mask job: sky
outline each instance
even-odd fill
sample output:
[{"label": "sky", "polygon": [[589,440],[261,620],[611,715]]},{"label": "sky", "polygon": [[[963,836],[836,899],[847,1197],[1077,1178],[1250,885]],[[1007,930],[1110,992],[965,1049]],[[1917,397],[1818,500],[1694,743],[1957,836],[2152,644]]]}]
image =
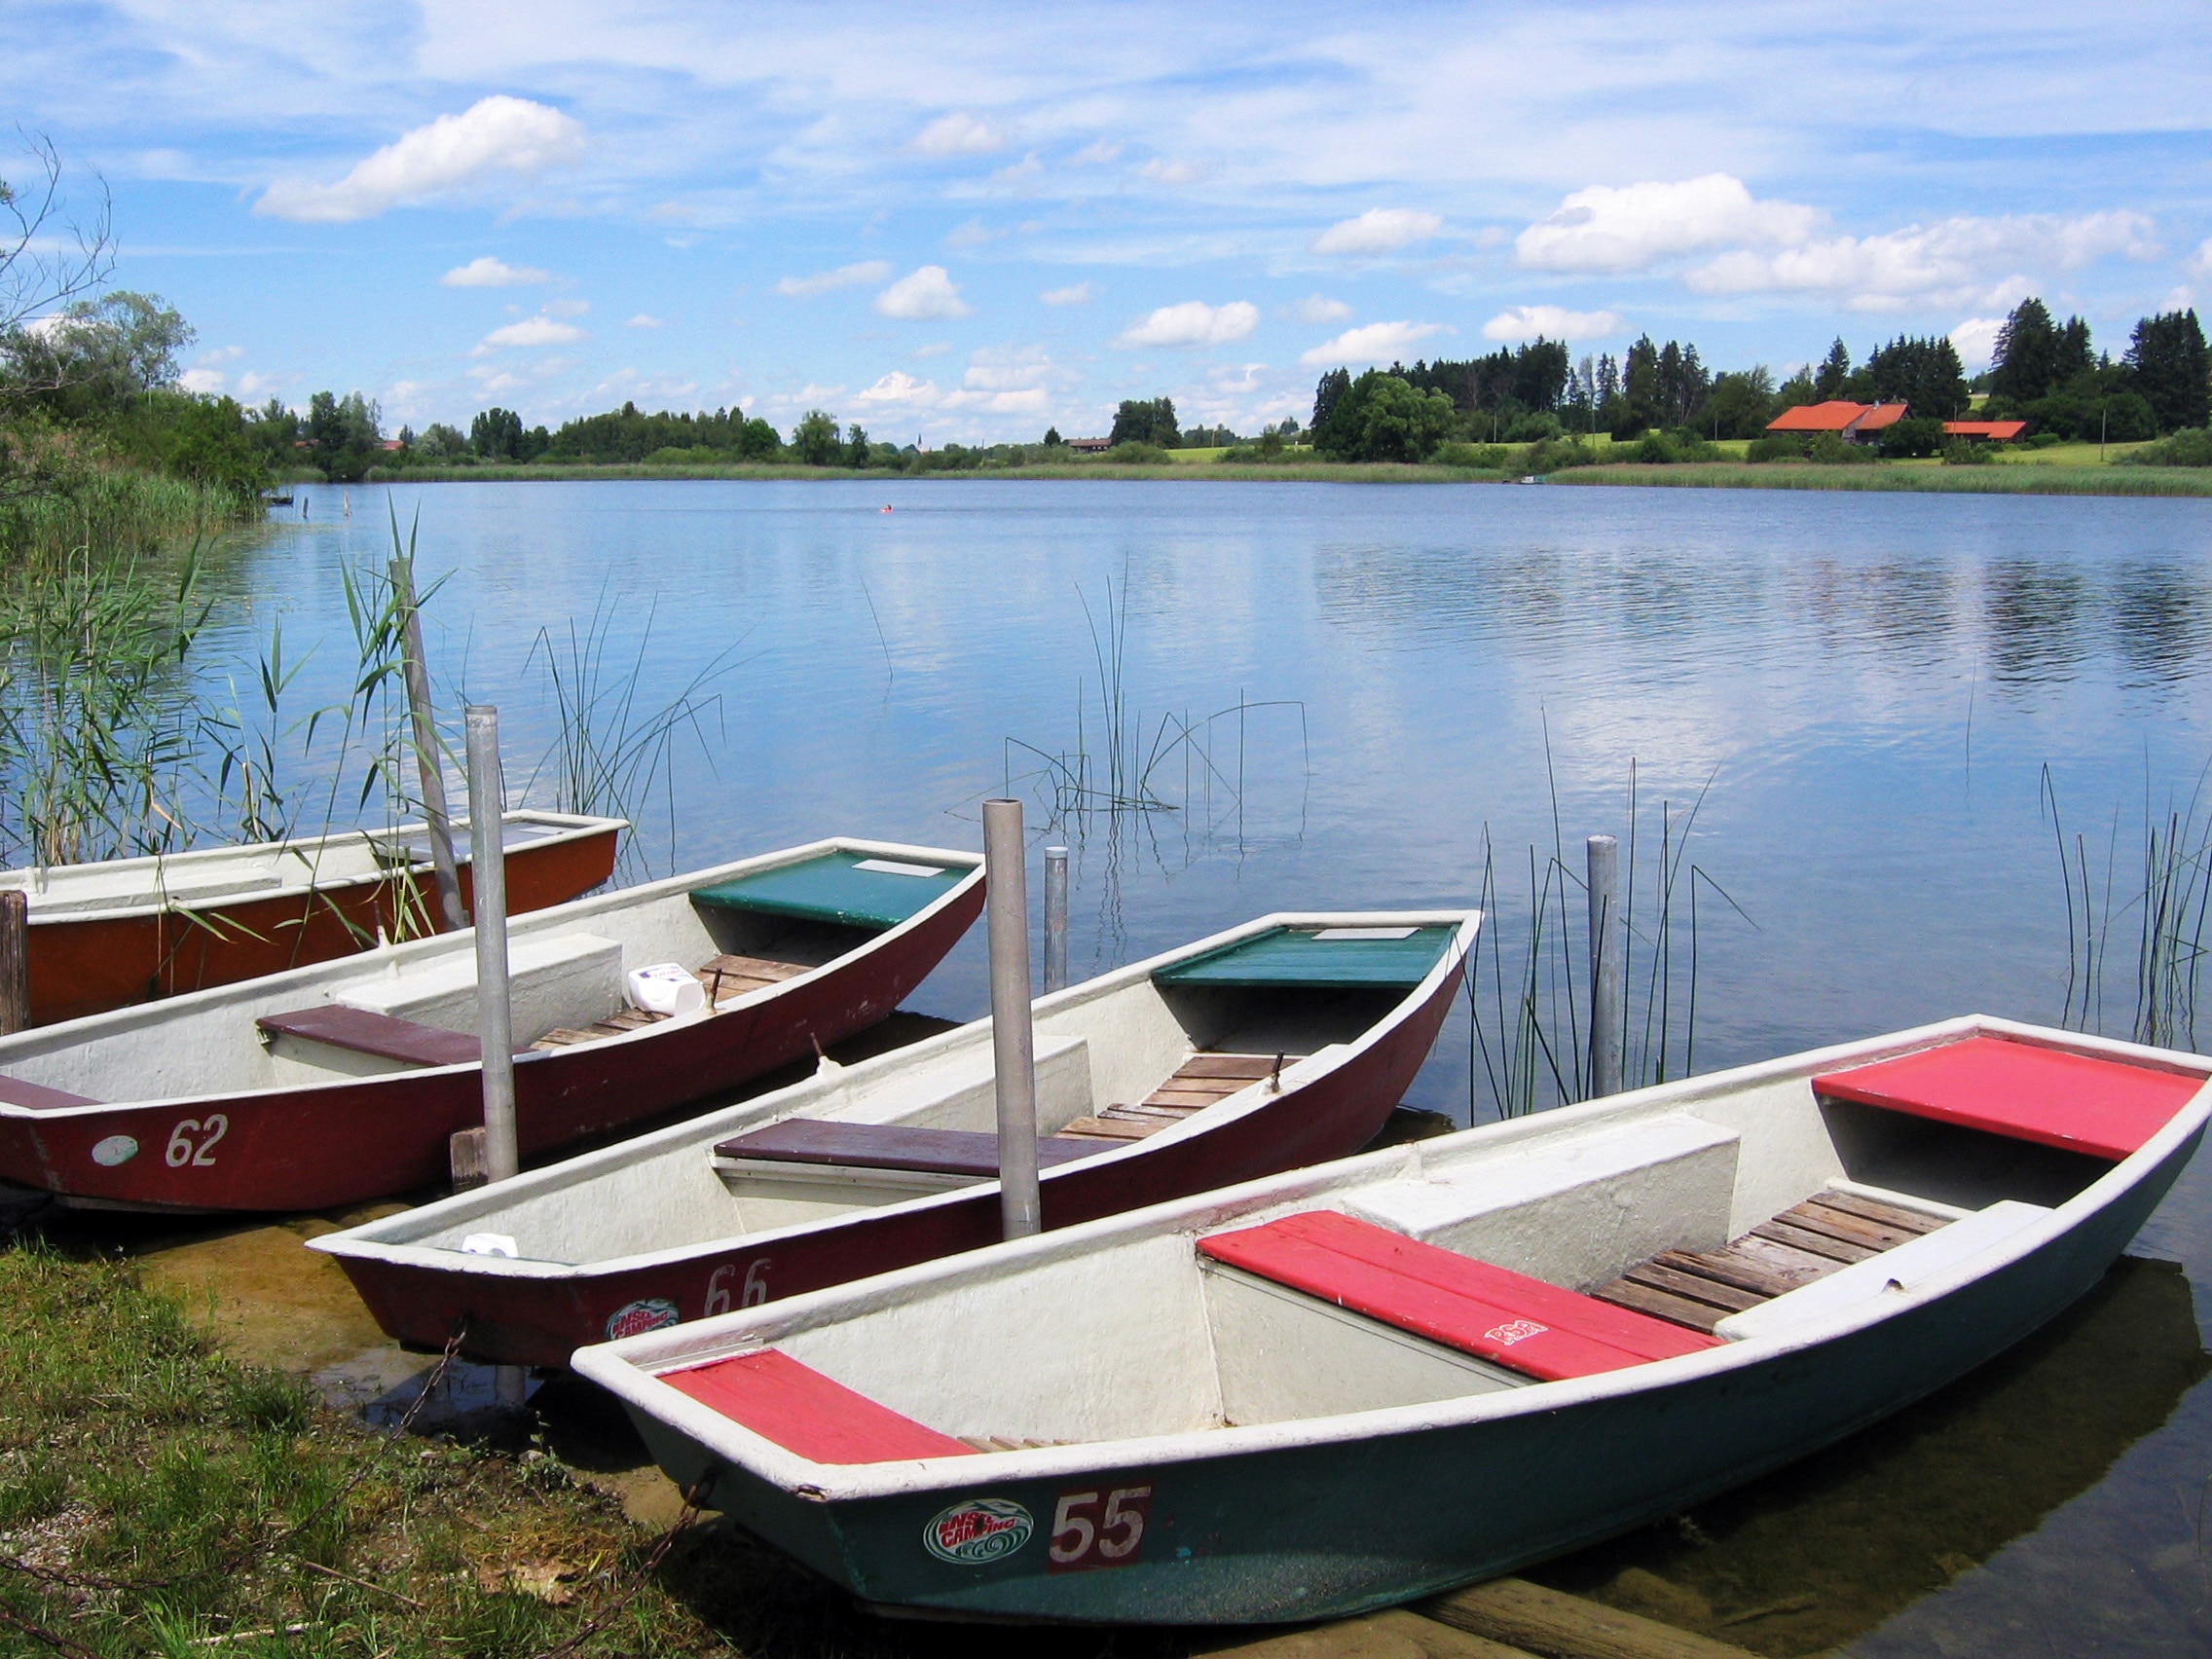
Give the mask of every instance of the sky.
[{"label": "sky", "polygon": [[1172,395],[1185,425],[1305,419],[1324,369],[1483,352],[1541,335],[1616,355],[1641,333],[1694,342],[1713,368],[1767,364],[1779,378],[1844,338],[1857,359],[1897,333],[1949,335],[1977,368],[2006,311],[2032,292],[2118,355],[2140,315],[2212,299],[2212,30],[2195,5],[1982,4],[1307,5],[789,5],[655,0],[279,5],[254,0],[10,0],[0,11],[0,87],[18,132],[0,135],[0,179],[28,177],[25,138],[51,138],[81,216],[105,181],[119,248],[114,284],[163,295],[196,326],[186,384],[251,402],[358,389],[379,401],[388,430],[509,406],[536,424],[613,407],[741,408],[786,428],[815,406],[900,444],[1103,434],[1121,398]]}]

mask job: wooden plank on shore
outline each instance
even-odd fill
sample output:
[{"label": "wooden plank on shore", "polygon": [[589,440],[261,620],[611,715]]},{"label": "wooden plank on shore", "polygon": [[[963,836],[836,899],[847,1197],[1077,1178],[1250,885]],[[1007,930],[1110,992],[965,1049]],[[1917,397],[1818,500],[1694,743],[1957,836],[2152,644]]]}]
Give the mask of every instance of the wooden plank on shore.
[{"label": "wooden plank on shore", "polygon": [[1451,1593],[1416,1605],[1417,1612],[1478,1636],[1552,1659],[1752,1659],[1743,1648],[1516,1578],[1503,1578]]},{"label": "wooden plank on shore", "polygon": [[1825,1190],[1807,1201],[1851,1214],[1886,1226],[1921,1235],[1933,1232],[1948,1224],[1946,1218],[1912,1211],[1855,1194]]},{"label": "wooden plank on shore", "polygon": [[1533,1659],[1525,1649],[1510,1647],[1403,1609],[1390,1610],[1302,1629],[1225,1648],[1203,1650],[1206,1659]]}]

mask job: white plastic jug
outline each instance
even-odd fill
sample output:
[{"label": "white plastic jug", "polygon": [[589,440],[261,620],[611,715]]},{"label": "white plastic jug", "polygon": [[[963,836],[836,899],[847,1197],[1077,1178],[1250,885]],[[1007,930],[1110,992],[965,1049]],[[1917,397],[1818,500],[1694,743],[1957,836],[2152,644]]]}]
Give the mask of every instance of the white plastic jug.
[{"label": "white plastic jug", "polygon": [[680,964],[667,963],[646,966],[630,972],[627,977],[630,997],[635,1006],[649,1012],[677,1015],[698,1012],[705,1007],[705,989],[694,976]]}]

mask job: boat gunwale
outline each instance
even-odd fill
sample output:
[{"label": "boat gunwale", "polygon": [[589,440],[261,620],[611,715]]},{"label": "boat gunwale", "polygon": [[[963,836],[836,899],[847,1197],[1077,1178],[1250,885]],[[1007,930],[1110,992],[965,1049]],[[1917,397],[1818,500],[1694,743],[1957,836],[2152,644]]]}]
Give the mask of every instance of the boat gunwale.
[{"label": "boat gunwale", "polygon": [[[968,894],[985,874],[981,854],[834,836],[547,907],[509,918],[510,946],[537,933],[556,933],[598,914],[643,907],[731,877],[840,851],[953,861],[970,867],[963,878],[896,927],[882,931],[843,954],[785,980],[726,999],[717,1013],[753,1012],[832,971],[842,972],[931,920]],[[94,1014],[0,1037],[0,1073],[10,1066],[11,1049],[31,1050],[43,1044],[78,1049],[145,1023],[214,1014],[224,1001],[253,1005],[293,983],[302,988],[412,966],[424,960],[473,954],[473,927],[393,944],[297,969]],[[53,1124],[106,1115],[162,1111],[212,1101],[250,1101],[321,1089],[386,1086],[479,1070],[481,1060],[361,1076],[336,1073],[328,1080],[126,1100],[94,1100],[83,1105],[40,1108],[0,1101],[0,1118]],[[700,1015],[657,1022],[590,1045],[599,1051],[700,1023]],[[553,1051],[517,1053],[517,1066],[558,1057]]]},{"label": "boat gunwale", "polygon": [[[2175,1051],[2040,1027],[1992,1015],[1972,1014],[1636,1090],[1251,1182],[930,1262],[848,1284],[574,1351],[570,1368],[688,1439],[713,1461],[733,1467],[791,1500],[843,1504],[971,1490],[985,1484],[1085,1477],[1100,1470],[1187,1464],[1479,1426],[1482,1422],[1566,1410],[1769,1363],[1937,1303],[2057,1243],[2120,1201],[2203,1131],[2212,1113],[2212,1060]],[[681,1393],[658,1375],[770,1346],[801,1331],[880,1310],[922,1285],[941,1290],[1083,1254],[1096,1242],[1200,1234],[1360,1185],[1397,1164],[1400,1178],[1418,1176],[1426,1159],[1447,1146],[1542,1144],[1562,1123],[1569,1129],[1834,1070],[1842,1060],[1886,1058],[1986,1034],[2203,1079],[2199,1089],[2143,1145],[2043,1217],[1901,1292],[1812,1317],[1786,1335],[1747,1338],[1681,1355],[1585,1377],[1408,1405],[1270,1422],[872,1464],[812,1462]]]},{"label": "boat gunwale", "polygon": [[[260,857],[300,860],[309,869],[306,879],[177,901],[164,900],[40,913],[34,901],[44,896],[30,884],[39,877],[40,866],[0,871],[0,890],[22,890],[33,902],[26,918],[30,927],[69,927],[169,915],[198,914],[317,895],[334,895],[391,880],[402,870],[420,875],[432,868],[428,856],[353,874],[317,879],[314,861],[355,839],[368,844],[428,828],[424,822],[413,821],[387,829],[358,829],[265,843],[245,843],[78,865],[45,866],[47,870],[97,870],[121,873],[151,866],[159,884],[163,873],[196,859],[211,866],[225,859],[244,864]],[[502,814],[502,824],[518,820],[561,822],[560,830],[526,843],[528,850],[558,846],[631,828],[630,821],[519,806]],[[19,884],[8,878],[24,876]]]},{"label": "boat gunwale", "polygon": [[[820,1074],[707,1118],[696,1118],[551,1164],[493,1187],[480,1188],[308,1241],[309,1247],[339,1257],[490,1278],[582,1282],[659,1268],[740,1243],[748,1252],[770,1248],[793,1236],[817,1236],[846,1227],[975,1201],[999,1191],[995,1178],[784,1227],[580,1263],[465,1253],[451,1247],[387,1241],[375,1235],[430,1220],[430,1231],[448,1232],[460,1222],[493,1215],[517,1195],[516,1181],[532,1181],[531,1194],[558,1193],[584,1184],[645,1150],[692,1140],[706,1148],[731,1130],[721,1117],[740,1118],[779,1096],[842,1089],[913,1064],[975,1049],[988,1052],[990,1020],[988,1014],[948,1031],[844,1068],[827,1079]],[[1422,1008],[1470,952],[1484,913],[1470,909],[1411,911],[1274,912],[1034,1000],[1032,1025],[1060,1010],[1086,1005],[1143,983],[1161,967],[1284,926],[1452,926],[1455,935],[1423,977],[1353,1042],[1337,1046],[1330,1063],[1297,1080],[1297,1088],[1310,1087],[1349,1066]],[[1280,1094],[1256,1094],[1249,1086],[1156,1133],[1039,1171],[1040,1182],[1049,1186],[1082,1172],[1207,1134],[1272,1104]],[[801,1116],[797,1110],[744,1123],[760,1128]]]}]

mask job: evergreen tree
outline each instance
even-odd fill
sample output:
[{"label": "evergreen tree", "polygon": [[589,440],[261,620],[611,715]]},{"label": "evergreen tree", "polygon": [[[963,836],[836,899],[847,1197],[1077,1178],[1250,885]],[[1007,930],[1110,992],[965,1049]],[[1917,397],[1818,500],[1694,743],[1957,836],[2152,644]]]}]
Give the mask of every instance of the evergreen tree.
[{"label": "evergreen tree", "polygon": [[2125,359],[2135,390],[2147,401],[2161,431],[2208,425],[2208,401],[2212,401],[2212,363],[2208,363],[2207,344],[2194,309],[2143,318],[2136,324]]},{"label": "evergreen tree", "polygon": [[1351,379],[1346,369],[1341,367],[1323,375],[1317,385],[1310,426],[1316,433],[1325,426],[1339,400],[1350,388]]},{"label": "evergreen tree", "polygon": [[1852,372],[1850,354],[1843,341],[1838,337],[1814,375],[1815,401],[1826,402],[1843,397]]},{"label": "evergreen tree", "polygon": [[1117,446],[1127,442],[1148,443],[1163,448],[1177,447],[1180,442],[1177,416],[1172,399],[1165,396],[1151,400],[1124,400],[1120,404],[1110,435],[1110,443]]},{"label": "evergreen tree", "polygon": [[1869,399],[1878,403],[1906,402],[1914,418],[1940,421],[1960,418],[1971,405],[1962,365],[1953,344],[1945,337],[1916,338],[1901,336],[1871,354],[1862,374]]}]

